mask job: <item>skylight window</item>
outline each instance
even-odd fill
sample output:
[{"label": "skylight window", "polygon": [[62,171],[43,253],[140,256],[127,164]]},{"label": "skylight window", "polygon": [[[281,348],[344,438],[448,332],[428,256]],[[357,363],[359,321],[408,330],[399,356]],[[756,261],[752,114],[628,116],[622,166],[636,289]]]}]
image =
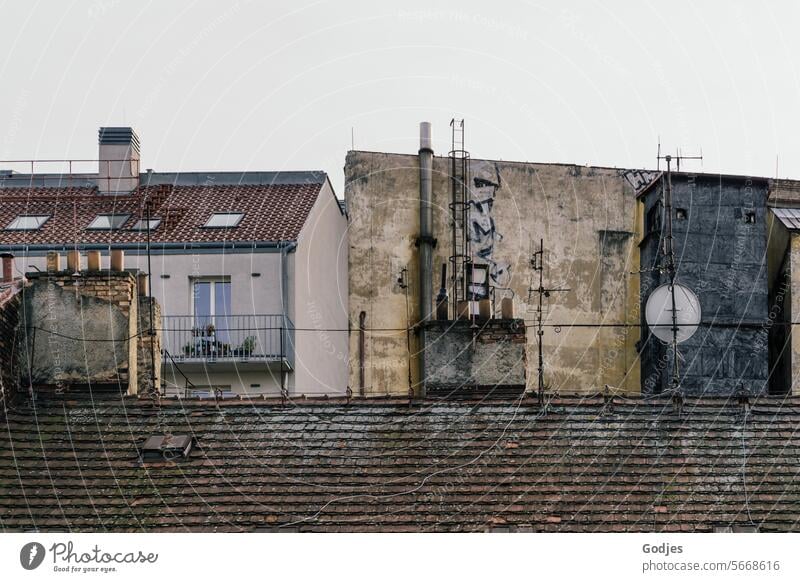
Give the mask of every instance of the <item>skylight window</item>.
[{"label": "skylight window", "polygon": [[161,219],[159,218],[153,218],[148,220],[144,219],[137,221],[132,228],[132,230],[144,231],[149,230],[151,231],[156,229],[160,225]]},{"label": "skylight window", "polygon": [[45,222],[50,218],[50,215],[18,215],[11,223],[7,225],[6,230],[39,230]]},{"label": "skylight window", "polygon": [[99,214],[87,228],[89,229],[108,230],[115,230],[121,228],[123,224],[127,221],[130,215],[128,214]]},{"label": "skylight window", "polygon": [[203,227],[210,228],[230,228],[237,227],[241,221],[244,215],[243,213],[214,213],[208,220]]}]

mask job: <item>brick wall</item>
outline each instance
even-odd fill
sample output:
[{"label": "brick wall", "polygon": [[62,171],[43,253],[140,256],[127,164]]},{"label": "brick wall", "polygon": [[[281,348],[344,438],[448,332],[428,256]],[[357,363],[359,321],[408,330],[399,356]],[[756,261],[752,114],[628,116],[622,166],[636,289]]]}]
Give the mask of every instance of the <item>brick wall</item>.
[{"label": "brick wall", "polygon": [[[148,297],[139,297],[138,313],[139,317],[138,327],[141,333],[138,338],[137,347],[138,389],[139,394],[148,394],[152,389],[154,384],[160,391],[161,381],[162,346],[161,321],[161,309],[159,304],[155,299]],[[155,335],[150,336],[150,305],[152,303]],[[153,384],[153,374],[155,370],[155,381]]]}]

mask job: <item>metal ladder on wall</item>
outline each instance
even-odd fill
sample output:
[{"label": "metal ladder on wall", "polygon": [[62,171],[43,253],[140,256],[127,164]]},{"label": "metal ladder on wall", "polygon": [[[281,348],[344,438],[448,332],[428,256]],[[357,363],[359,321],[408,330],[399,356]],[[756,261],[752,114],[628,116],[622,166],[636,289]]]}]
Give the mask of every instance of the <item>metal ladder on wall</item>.
[{"label": "metal ladder on wall", "polygon": [[464,148],[464,119],[452,119],[450,123],[451,129],[451,149],[449,153],[450,161],[451,200],[449,206],[451,217],[451,253],[449,260],[451,266],[452,302],[452,319],[456,320],[459,316],[459,305],[467,299],[469,282],[470,267],[472,262],[470,244],[469,220],[470,202],[469,175],[470,158],[469,154]]}]

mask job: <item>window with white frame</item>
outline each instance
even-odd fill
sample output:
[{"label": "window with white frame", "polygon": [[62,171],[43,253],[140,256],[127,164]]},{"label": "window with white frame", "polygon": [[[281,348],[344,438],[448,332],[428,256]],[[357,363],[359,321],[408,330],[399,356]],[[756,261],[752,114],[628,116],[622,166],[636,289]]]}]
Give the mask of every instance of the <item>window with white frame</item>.
[{"label": "window with white frame", "polygon": [[6,230],[39,230],[50,217],[50,215],[19,215],[10,223],[6,226]]},{"label": "window with white frame", "polygon": [[209,277],[192,279],[192,298],[193,312],[196,328],[207,335],[223,342],[228,341],[228,331],[231,312],[231,285],[229,277]]},{"label": "window with white frame", "polygon": [[244,216],[244,213],[213,213],[204,225],[205,228],[233,228],[238,226]]},{"label": "window with white frame", "polygon": [[94,230],[116,230],[121,228],[127,221],[131,214],[99,214],[89,225],[87,228]]}]

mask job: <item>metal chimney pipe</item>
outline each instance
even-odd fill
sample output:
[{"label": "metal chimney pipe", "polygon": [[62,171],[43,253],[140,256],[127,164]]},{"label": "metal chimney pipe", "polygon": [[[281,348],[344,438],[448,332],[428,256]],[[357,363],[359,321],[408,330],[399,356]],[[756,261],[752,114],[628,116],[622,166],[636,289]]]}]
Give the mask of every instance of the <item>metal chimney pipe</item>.
[{"label": "metal chimney pipe", "polygon": [[[420,127],[420,145],[418,154],[420,171],[420,198],[419,202],[420,226],[418,242],[419,248],[419,290],[420,324],[431,320],[433,289],[433,250],[434,242],[433,233],[433,214],[432,201],[433,157],[431,126],[431,122],[421,122]],[[419,332],[419,360],[421,392],[420,396],[424,396],[425,390],[425,331],[423,327]]]},{"label": "metal chimney pipe", "polygon": [[420,141],[419,156],[420,178],[420,200],[419,204],[420,216],[419,250],[420,322],[431,320],[433,290],[432,270],[433,240],[432,182],[433,164],[433,154],[430,122],[421,122],[420,127]]}]

